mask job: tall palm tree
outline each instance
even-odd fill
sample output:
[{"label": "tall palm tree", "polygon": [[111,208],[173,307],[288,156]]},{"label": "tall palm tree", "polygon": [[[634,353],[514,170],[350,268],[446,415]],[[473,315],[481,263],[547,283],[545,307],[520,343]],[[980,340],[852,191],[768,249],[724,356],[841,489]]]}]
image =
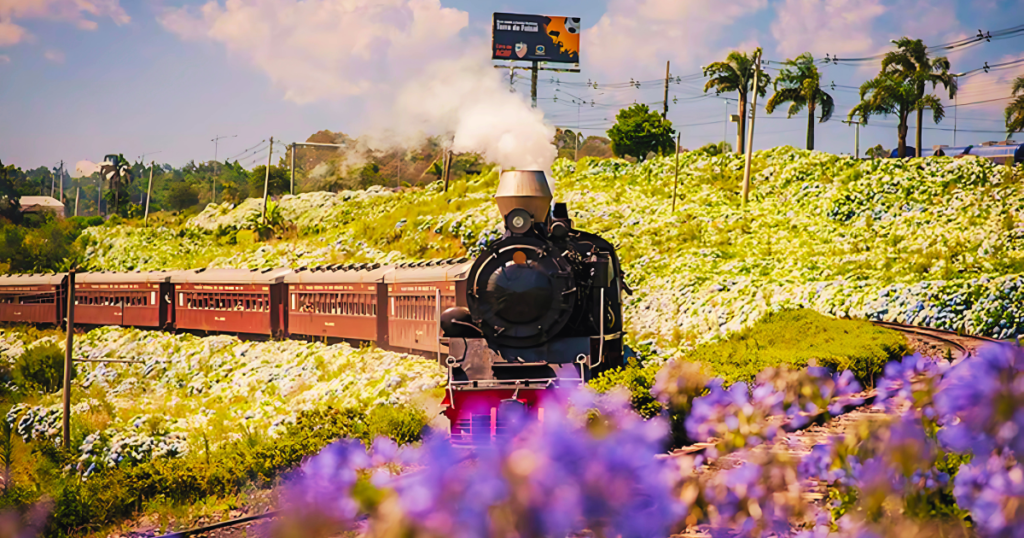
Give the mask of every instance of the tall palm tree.
[{"label": "tall palm tree", "polygon": [[[956,77],[949,72],[950,63],[946,57],[930,58],[927,48],[920,39],[912,39],[904,37],[894,42],[897,49],[886,54],[882,61],[882,72],[895,74],[907,80],[913,81],[918,100],[914,107],[916,114],[916,134],[915,141],[918,158],[921,154],[922,144],[923,111],[927,108],[933,108],[937,103],[941,108],[941,103],[933,96],[926,95],[926,86],[929,82],[934,90],[940,83],[948,91],[950,99],[954,98],[957,92],[958,86]],[[938,114],[936,122],[940,121],[942,114]]]},{"label": "tall palm tree", "polygon": [[774,82],[775,92],[766,104],[766,112],[770,114],[778,107],[785,103],[791,103],[786,116],[791,117],[799,112],[806,106],[808,110],[807,141],[806,146],[808,150],[814,150],[814,122],[816,109],[820,106],[821,110],[820,122],[824,123],[830,119],[835,107],[832,96],[821,89],[820,82],[820,73],[814,64],[814,60],[810,53],[805,53],[792,60],[788,60],[784,63],[787,67],[782,70]]},{"label": "tall palm tree", "polygon": [[[738,92],[738,110],[740,119],[737,131],[737,152],[742,154],[744,150],[745,132],[745,122],[747,114],[747,99],[753,85],[755,69],[753,56],[737,51],[732,51],[727,56],[726,61],[713,63],[703,68],[703,75],[710,78],[704,88],[705,93],[711,89],[715,89],[716,93]],[[767,73],[761,72],[758,81],[758,95],[764,97],[771,79]]]},{"label": "tall palm tree", "polygon": [[1007,140],[1015,132],[1024,131],[1024,76],[1018,76],[1012,83],[1011,95],[1015,98],[1008,105],[1005,110],[1005,118],[1007,130]]},{"label": "tall palm tree", "polygon": [[898,157],[906,157],[906,138],[909,130],[908,121],[911,112],[931,108],[937,124],[944,116],[944,108],[937,98],[931,94],[919,99],[917,86],[914,80],[906,80],[897,74],[883,72],[860,86],[860,102],[850,111],[848,118],[852,120],[855,116],[859,116],[861,122],[866,124],[871,115],[896,115],[898,122]]}]

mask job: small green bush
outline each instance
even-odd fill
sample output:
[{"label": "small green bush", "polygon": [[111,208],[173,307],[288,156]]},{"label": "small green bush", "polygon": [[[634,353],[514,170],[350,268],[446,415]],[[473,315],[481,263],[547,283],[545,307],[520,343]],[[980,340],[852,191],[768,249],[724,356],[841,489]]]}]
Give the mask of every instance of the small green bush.
[{"label": "small green bush", "polygon": [[710,374],[724,378],[728,382],[752,382],[757,373],[766,368],[787,365],[794,368],[803,368],[814,364],[839,371],[851,370],[862,383],[871,384],[875,375],[881,373],[886,363],[899,359],[910,351],[904,337],[897,332],[876,326],[867,321],[830,318],[808,309],[797,309],[771,313],[752,326],[732,334],[725,340],[700,345],[684,358],[689,361],[703,363],[710,366]]},{"label": "small green bush", "polygon": [[651,418],[658,415],[663,409],[662,404],[655,399],[651,392],[658,370],[657,366],[643,366],[635,359],[631,358],[625,367],[604,371],[588,383],[597,393],[605,393],[619,387],[629,390],[631,397],[631,407],[644,418]]},{"label": "small green bush", "polygon": [[[64,352],[56,343],[48,342],[28,349],[16,360],[13,371],[13,380],[19,387],[34,388],[49,393],[55,392],[62,387],[64,371]],[[73,380],[76,373],[72,363],[71,375]]]},{"label": "small green bush", "polygon": [[366,438],[371,441],[375,438],[380,436],[387,437],[399,444],[407,444],[420,440],[424,429],[427,423],[427,416],[423,411],[417,408],[405,406],[394,407],[390,406],[379,406],[370,411],[366,418],[367,433]]}]

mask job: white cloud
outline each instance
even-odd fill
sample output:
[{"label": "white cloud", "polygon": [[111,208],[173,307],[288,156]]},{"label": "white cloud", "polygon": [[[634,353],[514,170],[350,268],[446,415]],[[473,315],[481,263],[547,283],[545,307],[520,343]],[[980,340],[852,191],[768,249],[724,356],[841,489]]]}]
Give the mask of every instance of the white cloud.
[{"label": "white cloud", "polygon": [[391,80],[402,80],[404,72],[417,69],[432,59],[455,55],[459,50],[458,33],[468,25],[468,13],[441,6],[439,0],[312,0],[300,2],[293,0],[229,0],[223,7],[216,1],[209,2],[197,10],[184,8],[169,11],[159,18],[164,27],[187,40],[208,39],[224,45],[233,56],[244,60],[267,74],[275,84],[283,88],[287,99],[300,103],[378,91]]},{"label": "white cloud", "polygon": [[510,94],[500,75],[490,64],[487,43],[466,40],[459,35],[469,24],[468,12],[442,7],[439,0],[225,0],[213,0],[200,7],[167,10],[159,19],[164,27],[185,40],[211,41],[224,46],[231,58],[250,64],[269,78],[288,100],[299,103],[344,100],[352,105],[352,116],[369,123],[369,132],[379,140],[404,141],[427,134],[452,134],[454,151],[476,151],[498,164],[523,168],[548,168],[556,153],[550,142],[555,130],[544,123],[542,112],[533,109],[519,94]]},{"label": "white cloud", "polygon": [[[1002,113],[1009,101],[1003,99],[1009,97],[1013,79],[1019,76],[1024,76],[1024,64],[1019,64],[1008,68],[987,73],[981,72],[962,79],[959,86],[956,102],[960,104],[976,102],[981,102],[958,111],[968,116],[978,116],[987,115],[1002,118]],[[1024,53],[1007,55],[987,63],[994,65],[1024,59]],[[946,104],[953,104],[953,100],[949,100],[940,87],[935,93],[940,95]],[[947,111],[947,116],[952,116],[952,111]],[[999,99],[998,101],[982,102]]]},{"label": "white cloud", "polygon": [[63,63],[65,59],[65,54],[61,51],[57,50],[47,50],[44,54],[44,58],[54,63]]},{"label": "white cloud", "polygon": [[15,23],[14,20],[37,19],[45,19],[69,22],[84,30],[95,30],[98,26],[96,21],[87,17],[100,18],[109,18],[119,25],[130,23],[130,18],[119,4],[119,0],[0,0],[0,46],[9,46],[17,44],[31,37],[27,30]]},{"label": "white cloud", "polygon": [[741,17],[752,14],[766,7],[767,0],[635,0],[609,0],[607,11],[595,25],[582,33],[581,56],[587,67],[605,76],[630,76],[636,72],[638,57],[653,60],[644,62],[656,66],[666,59],[684,62],[676,71],[695,68],[710,59],[717,48],[710,42],[728,31],[728,27]]},{"label": "white cloud", "polygon": [[90,176],[94,173],[99,171],[100,168],[98,164],[92,162],[87,160],[77,161],[75,168],[75,175],[72,177],[86,177]]},{"label": "white cloud", "polygon": [[862,55],[873,48],[873,27],[876,18],[887,11],[881,0],[784,0],[776,9],[777,17],[771,26],[772,35],[777,39],[776,50],[785,57],[792,57],[809,51],[816,55]]}]

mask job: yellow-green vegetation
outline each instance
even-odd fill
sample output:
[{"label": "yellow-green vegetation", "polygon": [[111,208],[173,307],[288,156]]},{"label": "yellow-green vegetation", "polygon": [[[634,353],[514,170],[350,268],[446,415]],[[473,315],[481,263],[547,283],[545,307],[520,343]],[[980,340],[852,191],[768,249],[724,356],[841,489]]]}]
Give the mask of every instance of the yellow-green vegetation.
[{"label": "yellow-green vegetation", "polygon": [[758,372],[770,367],[787,366],[798,369],[810,366],[823,366],[835,371],[851,370],[862,383],[870,383],[875,376],[881,373],[886,363],[899,359],[910,351],[904,338],[900,333],[876,326],[866,321],[829,318],[807,308],[770,313],[753,325],[730,335],[727,339],[701,345],[686,355],[686,360],[707,364],[710,374],[724,378],[727,382],[752,381]]}]

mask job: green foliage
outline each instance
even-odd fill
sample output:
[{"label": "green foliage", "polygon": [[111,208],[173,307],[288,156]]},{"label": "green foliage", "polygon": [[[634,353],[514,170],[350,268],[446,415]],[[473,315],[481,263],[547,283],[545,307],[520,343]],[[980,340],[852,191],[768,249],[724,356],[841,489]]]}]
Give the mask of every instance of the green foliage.
[{"label": "green foliage", "polygon": [[865,156],[869,157],[873,159],[877,159],[886,158],[891,152],[885,149],[881,144],[876,144],[878,145],[872,147],[865,151]]},{"label": "green foliage", "polygon": [[786,103],[791,103],[786,116],[791,117],[807,106],[808,112],[807,150],[814,150],[814,119],[815,111],[820,105],[821,109],[820,123],[824,123],[830,119],[835,107],[833,98],[820,87],[820,74],[810,53],[803,53],[795,59],[784,62],[785,66],[775,80],[775,92],[766,104],[766,111],[769,115],[779,106]]},{"label": "green foliage", "polygon": [[1014,133],[1024,131],[1024,75],[1015,78],[1012,84],[1011,91],[1011,95],[1013,99],[1007,106],[1004,112],[1005,122],[1007,130],[1008,138]]},{"label": "green foliage", "polygon": [[730,143],[724,142],[712,143],[706,144],[694,151],[703,152],[710,156],[716,156],[725,153],[731,153],[733,149]]},{"label": "green foliage", "polygon": [[616,156],[631,156],[640,161],[645,160],[650,152],[659,155],[669,154],[674,150],[673,131],[670,122],[659,114],[651,111],[645,104],[637,104],[622,110],[616,115],[616,124],[607,132],[612,142],[612,149]]},{"label": "green foliage", "polygon": [[0,160],[0,218],[13,222],[19,222],[21,217],[19,197],[13,178],[10,177],[13,170],[9,171],[7,167]]},{"label": "green foliage", "polygon": [[636,358],[631,358],[625,367],[613,369],[603,372],[589,382],[589,386],[599,393],[605,393],[617,388],[626,388],[630,393],[630,400],[632,408],[639,414],[645,418],[652,418],[662,411],[663,405],[655,399],[651,392],[658,370],[658,366],[654,365],[643,366]]},{"label": "green foliage", "polygon": [[[747,108],[750,92],[754,91],[755,67],[754,59],[758,53],[748,54],[737,51],[731,51],[725,61],[715,62],[703,68],[703,76],[709,79],[704,88],[705,93],[713,89],[717,94],[736,92],[738,96],[738,115],[745,120],[738,123],[737,135],[737,149],[740,154],[744,151]],[[765,96],[770,82],[770,76],[762,70],[757,79],[757,96]]]},{"label": "green foliage", "polygon": [[[14,382],[20,387],[37,389],[48,394],[60,390],[63,382],[64,368],[64,353],[58,345],[50,341],[27,349],[21,356],[16,359],[13,371]],[[73,379],[76,373],[73,363],[71,373]]]},{"label": "green foliage", "polygon": [[420,408],[408,407],[378,406],[370,411],[366,417],[366,431],[365,438],[371,440],[381,436],[389,438],[399,444],[407,444],[420,440],[427,423],[427,416]]},{"label": "green foliage", "polygon": [[[270,169],[268,189],[268,196],[273,196],[288,193],[290,188],[290,177],[289,170],[283,167],[271,165]],[[251,197],[261,198],[263,196],[265,183],[268,181],[266,165],[261,165],[254,168],[249,174],[249,193]]]},{"label": "green foliage", "polygon": [[813,364],[841,371],[849,368],[862,383],[871,384],[875,375],[879,374],[887,362],[899,359],[910,351],[904,339],[899,333],[875,326],[866,321],[837,319],[824,316],[808,309],[797,309],[771,313],[750,327],[734,333],[724,340],[700,345],[685,356],[686,360],[703,363],[710,367],[709,374],[721,377],[728,382],[752,382],[758,372],[766,368],[786,365],[796,368],[803,368]]},{"label": "green foliage", "polygon": [[177,212],[191,207],[199,203],[199,197],[198,193],[194,187],[186,182],[182,181],[174,184],[170,188],[166,199],[169,207]]},{"label": "green foliage", "polygon": [[[161,458],[137,465],[102,470],[83,481],[75,477],[60,478],[55,492],[56,506],[47,531],[49,536],[67,536],[72,529],[94,530],[131,516],[150,500],[157,499],[180,505],[194,503],[208,497],[234,495],[251,487],[271,487],[282,474],[298,465],[304,457],[316,453],[333,441],[342,437],[354,437],[369,442],[377,435],[383,435],[403,444],[418,441],[427,419],[421,410],[407,407],[377,407],[366,415],[354,410],[327,409],[303,412],[276,440],[251,434],[210,454],[194,453],[178,458]],[[58,468],[70,462],[69,456],[57,450],[49,453]]]}]

